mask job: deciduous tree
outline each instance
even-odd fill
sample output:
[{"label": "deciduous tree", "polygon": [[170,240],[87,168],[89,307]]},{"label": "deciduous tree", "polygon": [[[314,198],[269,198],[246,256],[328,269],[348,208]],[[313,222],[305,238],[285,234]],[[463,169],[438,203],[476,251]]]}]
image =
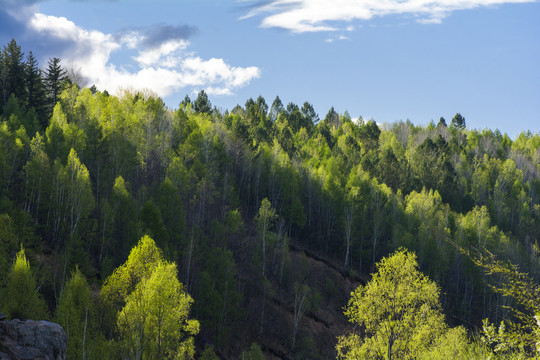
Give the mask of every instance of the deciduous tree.
[{"label": "deciduous tree", "polygon": [[364,335],[353,333],[339,337],[337,346],[338,358],[343,359],[412,359],[422,350],[426,349],[445,329],[444,319],[439,302],[439,287],[419,271],[415,254],[404,250],[400,250],[390,256],[382,259],[377,265],[377,271],[366,286],[359,286],[352,294],[345,312],[351,322],[360,326]]}]

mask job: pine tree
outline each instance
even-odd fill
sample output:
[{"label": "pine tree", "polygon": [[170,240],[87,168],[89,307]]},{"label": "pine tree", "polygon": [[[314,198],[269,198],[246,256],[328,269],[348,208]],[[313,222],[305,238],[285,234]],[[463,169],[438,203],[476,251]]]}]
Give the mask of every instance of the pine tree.
[{"label": "pine tree", "polygon": [[62,85],[64,80],[66,76],[66,70],[62,68],[60,64],[61,60],[57,57],[50,59],[49,58],[48,67],[45,73],[45,84],[48,94],[47,93],[48,101],[48,113],[50,117],[56,104],[58,100],[60,94],[62,90]]},{"label": "pine tree", "polygon": [[2,98],[4,107],[6,105],[10,95],[13,94],[20,100],[25,99],[25,90],[24,86],[25,68],[23,61],[23,53],[20,47],[13,38],[8,45],[3,50],[3,54],[2,58],[3,62],[2,68],[3,87]]},{"label": "pine tree", "polygon": [[38,116],[41,129],[45,129],[48,125],[47,116],[46,99],[44,83],[43,83],[41,71],[38,66],[38,62],[30,51],[25,64],[25,78],[26,96],[28,108],[34,108]]}]

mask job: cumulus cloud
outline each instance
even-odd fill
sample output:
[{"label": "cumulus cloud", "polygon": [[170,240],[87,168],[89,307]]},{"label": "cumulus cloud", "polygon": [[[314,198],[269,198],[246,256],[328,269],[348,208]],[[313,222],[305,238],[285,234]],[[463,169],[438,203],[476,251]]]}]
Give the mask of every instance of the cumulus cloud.
[{"label": "cumulus cloud", "polygon": [[[109,34],[94,30],[85,29],[66,18],[53,16],[40,13],[32,0],[26,0],[24,6],[13,8],[9,11],[0,12],[0,18],[11,19],[12,25],[19,24],[19,34],[9,34],[33,39],[36,47],[30,47],[36,54],[38,49],[49,49],[44,55],[60,57],[64,66],[76,68],[89,83],[113,93],[126,88],[150,89],[160,96],[165,97],[186,87],[205,88],[209,94],[222,95],[232,94],[235,89],[245,86],[261,75],[258,67],[235,67],[218,58],[202,59],[193,51],[188,50],[191,45],[189,39],[198,29],[182,25],[177,26],[160,24],[154,26],[125,29],[114,34]],[[127,61],[121,64],[117,60],[111,61],[112,55],[119,55],[115,59],[124,57]],[[13,0],[0,0],[5,3]]]},{"label": "cumulus cloud", "polygon": [[261,26],[281,28],[297,33],[327,31],[350,30],[351,26],[343,27],[339,23],[357,20],[367,20],[388,15],[406,15],[415,17],[420,23],[439,23],[453,11],[471,9],[484,6],[492,6],[510,3],[519,3],[532,2],[536,0],[383,0],[272,0],[263,2],[256,2],[242,19],[257,16],[262,16]]}]

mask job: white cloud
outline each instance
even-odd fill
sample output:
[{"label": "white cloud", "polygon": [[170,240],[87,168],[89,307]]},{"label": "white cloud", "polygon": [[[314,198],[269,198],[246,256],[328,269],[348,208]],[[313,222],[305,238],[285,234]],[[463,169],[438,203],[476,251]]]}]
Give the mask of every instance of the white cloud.
[{"label": "white cloud", "polygon": [[253,8],[244,18],[262,15],[264,19],[260,22],[262,27],[274,27],[286,29],[296,33],[309,32],[346,30],[351,32],[352,26],[341,27],[337,22],[350,22],[356,20],[368,20],[374,17],[401,14],[415,16],[420,23],[439,23],[453,11],[471,9],[483,6],[491,6],[509,3],[521,3],[532,2],[536,0],[274,0]]},{"label": "white cloud", "polygon": [[[70,45],[64,53],[59,55],[64,63],[77,67],[86,78],[100,89],[105,89],[114,93],[126,88],[150,89],[160,96],[165,97],[185,87],[194,86],[207,89],[209,94],[225,95],[232,94],[234,89],[246,86],[252,80],[260,77],[260,70],[256,67],[235,67],[228,64],[222,59],[215,58],[204,60],[187,50],[190,44],[186,39],[170,39],[153,48],[140,46],[145,37],[134,30],[119,37],[97,31],[90,31],[83,29],[64,17],[50,16],[35,12],[28,23],[29,28],[52,41],[59,41]],[[137,55],[132,57],[139,68],[130,72],[123,66],[117,66],[110,61],[112,52],[127,50],[139,49]]]}]

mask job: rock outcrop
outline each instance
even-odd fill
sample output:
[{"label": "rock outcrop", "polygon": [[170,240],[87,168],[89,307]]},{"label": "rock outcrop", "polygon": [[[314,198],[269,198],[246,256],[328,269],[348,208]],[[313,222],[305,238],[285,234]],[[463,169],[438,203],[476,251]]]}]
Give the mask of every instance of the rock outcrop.
[{"label": "rock outcrop", "polygon": [[17,319],[13,320],[5,320],[6,316],[0,313],[0,360],[66,360],[67,337],[63,329],[60,325],[46,321],[35,321],[31,320],[23,321]]}]

